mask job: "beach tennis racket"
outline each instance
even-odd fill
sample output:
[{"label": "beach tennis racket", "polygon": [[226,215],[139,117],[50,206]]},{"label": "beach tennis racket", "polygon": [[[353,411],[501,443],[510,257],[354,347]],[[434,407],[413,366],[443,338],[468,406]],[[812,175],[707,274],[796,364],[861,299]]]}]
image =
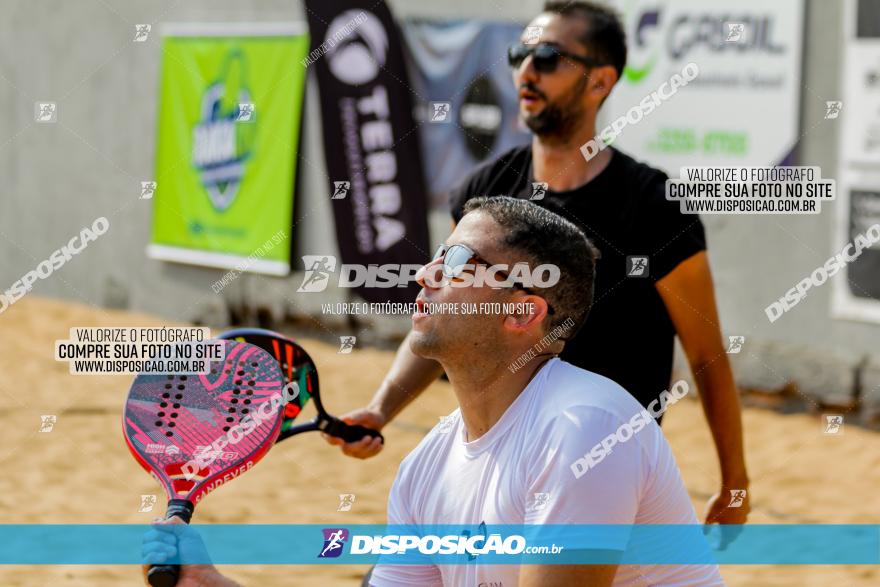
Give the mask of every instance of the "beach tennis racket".
[{"label": "beach tennis racket", "polygon": [[[259,347],[224,339],[225,359],[211,363],[211,373],[200,375],[139,374],[132,383],[125,406],[123,424],[126,443],[137,462],[162,485],[168,499],[166,518],[177,516],[188,523],[196,505],[206,494],[248,470],[264,457],[276,440],[281,429],[285,380],[275,359]],[[177,565],[153,565],[148,572],[148,580],[153,587],[174,587],[180,574]]]},{"label": "beach tennis racket", "polygon": [[[268,352],[276,359],[287,382],[297,382],[300,394],[286,406],[281,431],[277,440],[279,442],[303,432],[321,431],[349,442],[359,441],[365,436],[384,438],[379,431],[359,425],[351,425],[329,414],[324,407],[320,395],[318,372],[312,359],[304,349],[294,341],[278,333],[269,330],[253,328],[240,328],[221,333],[217,338],[234,340],[255,345]],[[295,424],[295,420],[309,399],[313,399],[318,415],[310,422]]]}]

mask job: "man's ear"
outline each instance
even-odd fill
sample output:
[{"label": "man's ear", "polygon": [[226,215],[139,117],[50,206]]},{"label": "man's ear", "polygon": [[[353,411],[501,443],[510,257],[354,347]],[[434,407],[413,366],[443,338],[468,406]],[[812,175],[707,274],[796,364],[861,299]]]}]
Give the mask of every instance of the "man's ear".
[{"label": "man's ear", "polygon": [[613,66],[607,65],[593,68],[590,72],[590,79],[587,90],[591,97],[599,103],[603,102],[609,94],[618,80],[618,75],[616,70]]},{"label": "man's ear", "polygon": [[505,318],[504,325],[517,330],[526,330],[534,326],[539,325],[544,320],[548,319],[548,315],[549,307],[545,299],[539,296],[529,295],[518,299],[514,302],[510,302],[509,305],[512,309]]}]

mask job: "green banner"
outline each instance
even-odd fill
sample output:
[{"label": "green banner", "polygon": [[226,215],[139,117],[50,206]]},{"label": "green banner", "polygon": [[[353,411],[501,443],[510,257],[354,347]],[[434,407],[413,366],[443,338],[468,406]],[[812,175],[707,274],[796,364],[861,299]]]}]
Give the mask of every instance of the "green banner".
[{"label": "green banner", "polygon": [[285,276],[289,271],[294,182],[301,111],[306,68],[302,64],[310,49],[307,33],[282,32],[277,25],[261,32],[259,24],[252,32],[236,28],[226,35],[213,24],[186,34],[168,34],[163,36],[159,118],[155,184],[144,185],[143,198],[153,194],[154,212],[149,256],[158,259]]}]

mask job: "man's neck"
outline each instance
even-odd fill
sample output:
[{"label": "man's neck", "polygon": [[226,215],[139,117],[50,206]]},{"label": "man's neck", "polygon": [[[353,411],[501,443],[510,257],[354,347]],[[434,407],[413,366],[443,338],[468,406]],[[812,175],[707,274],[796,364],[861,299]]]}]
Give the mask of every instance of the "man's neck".
[{"label": "man's neck", "polygon": [[548,190],[559,192],[573,190],[586,184],[597,176],[607,167],[612,155],[611,149],[604,149],[587,162],[581,151],[581,147],[596,136],[595,119],[591,119],[566,138],[534,136],[532,142],[533,171],[535,181],[548,183]]},{"label": "man's neck", "polygon": [[514,402],[545,363],[555,355],[548,354],[535,357],[522,368],[512,372],[506,367],[517,358],[496,363],[497,367],[487,369],[485,364],[476,365],[473,361],[461,366],[443,365],[458,400],[467,435],[467,441],[473,441],[481,437],[495,425],[510,406]]}]

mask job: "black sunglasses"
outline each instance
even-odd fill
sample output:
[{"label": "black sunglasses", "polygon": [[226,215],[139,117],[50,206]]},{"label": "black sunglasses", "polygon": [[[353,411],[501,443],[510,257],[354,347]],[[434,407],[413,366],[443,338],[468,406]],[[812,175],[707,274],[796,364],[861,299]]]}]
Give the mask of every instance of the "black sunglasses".
[{"label": "black sunglasses", "polygon": [[509,46],[508,51],[508,63],[513,68],[519,68],[525,59],[531,54],[532,62],[537,71],[543,73],[551,73],[555,71],[562,57],[582,64],[587,67],[594,67],[600,64],[595,60],[559,49],[556,45],[542,43],[532,46],[520,43]]},{"label": "black sunglasses", "polygon": [[[433,256],[432,262],[442,258],[443,262],[443,276],[449,279],[458,279],[467,270],[478,264],[491,266],[495,264],[486,260],[470,248],[462,244],[449,245],[441,244]],[[533,295],[541,295],[515,281],[512,286]],[[501,276],[506,282],[510,277],[509,272],[496,271],[496,275]],[[548,301],[548,314],[553,315],[555,311]]]}]

